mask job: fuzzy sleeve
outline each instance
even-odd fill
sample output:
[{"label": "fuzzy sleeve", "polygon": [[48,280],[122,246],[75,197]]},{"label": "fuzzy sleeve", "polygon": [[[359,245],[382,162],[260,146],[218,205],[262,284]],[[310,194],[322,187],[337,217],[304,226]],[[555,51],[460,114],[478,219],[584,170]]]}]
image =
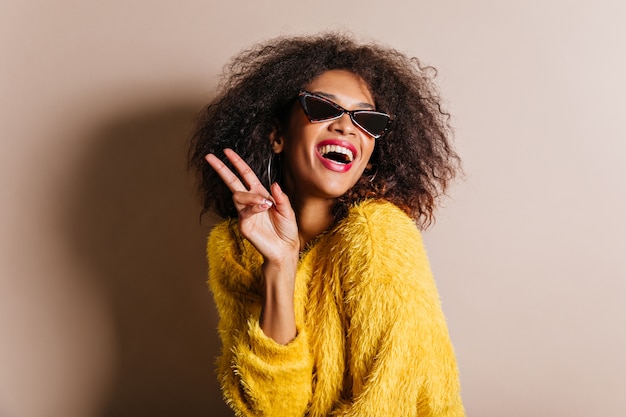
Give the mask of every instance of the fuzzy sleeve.
[{"label": "fuzzy sleeve", "polygon": [[460,417],[465,415],[460,396],[460,388],[454,351],[449,338],[447,327],[420,234],[413,222],[396,207],[386,203],[372,203],[361,207],[355,212],[344,233],[351,243],[344,291],[349,319],[348,342],[350,353],[349,366],[352,377],[350,398],[340,403],[334,411],[333,416],[349,417],[380,416]]},{"label": "fuzzy sleeve", "polygon": [[222,352],[217,362],[219,378],[225,399],[238,417],[251,416],[303,416],[310,401],[312,381],[312,360],[310,356],[306,332],[299,327],[297,337],[287,345],[281,345],[265,335],[259,325],[262,298],[261,293],[260,267],[262,260],[254,248],[246,241],[239,239],[233,227],[224,223],[217,226],[210,235],[208,245],[209,283],[220,318],[218,329],[222,343]]}]

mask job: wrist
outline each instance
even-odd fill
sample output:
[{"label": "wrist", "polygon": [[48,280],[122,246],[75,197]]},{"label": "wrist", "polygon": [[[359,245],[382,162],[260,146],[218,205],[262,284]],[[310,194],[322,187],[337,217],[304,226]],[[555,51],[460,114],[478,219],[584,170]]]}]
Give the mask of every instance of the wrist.
[{"label": "wrist", "polygon": [[294,256],[288,256],[280,259],[266,260],[262,266],[262,272],[264,276],[265,288],[265,295],[266,301],[271,300],[280,304],[293,304],[293,298],[295,287],[295,283],[298,261],[298,255]]},{"label": "wrist", "polygon": [[280,276],[284,275],[289,272],[293,272],[294,277],[296,272],[299,259],[299,250],[294,250],[287,253],[280,257],[271,257],[273,258],[264,257],[264,261],[262,267],[264,274],[266,275],[269,273],[273,275],[276,274]]},{"label": "wrist", "polygon": [[264,300],[259,321],[260,326],[266,335],[281,344],[286,344],[293,339],[296,335],[294,296],[295,288],[295,279],[297,270],[298,258],[298,254],[295,256],[290,256],[275,260],[266,259],[262,267],[265,280],[264,296]]}]

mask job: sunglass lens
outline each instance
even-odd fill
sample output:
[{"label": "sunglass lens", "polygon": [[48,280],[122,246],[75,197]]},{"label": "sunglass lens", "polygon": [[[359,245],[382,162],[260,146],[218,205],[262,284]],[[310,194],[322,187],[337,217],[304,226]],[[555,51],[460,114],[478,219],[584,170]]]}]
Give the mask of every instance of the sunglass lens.
[{"label": "sunglass lens", "polygon": [[374,112],[369,112],[365,111],[354,114],[354,119],[362,128],[366,130],[373,135],[377,136],[382,134],[387,126],[390,118],[386,115]]},{"label": "sunglass lens", "polygon": [[305,101],[306,109],[310,117],[315,120],[321,120],[330,119],[339,116],[341,113],[341,111],[325,101],[312,96],[306,96]]}]

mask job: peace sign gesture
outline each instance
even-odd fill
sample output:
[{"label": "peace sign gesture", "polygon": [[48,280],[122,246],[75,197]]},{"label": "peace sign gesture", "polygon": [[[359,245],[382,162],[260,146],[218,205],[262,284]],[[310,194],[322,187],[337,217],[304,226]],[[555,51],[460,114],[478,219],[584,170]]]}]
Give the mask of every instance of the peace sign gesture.
[{"label": "peace sign gesture", "polygon": [[299,253],[300,246],[296,218],[288,198],[276,182],[270,186],[271,195],[261,183],[253,171],[239,155],[230,149],[225,149],[224,153],[233,166],[241,176],[241,180],[220,160],[214,154],[208,154],[205,159],[221,178],[233,194],[233,201],[236,209],[239,214],[239,229],[242,235],[262,254],[266,261],[282,261]]}]

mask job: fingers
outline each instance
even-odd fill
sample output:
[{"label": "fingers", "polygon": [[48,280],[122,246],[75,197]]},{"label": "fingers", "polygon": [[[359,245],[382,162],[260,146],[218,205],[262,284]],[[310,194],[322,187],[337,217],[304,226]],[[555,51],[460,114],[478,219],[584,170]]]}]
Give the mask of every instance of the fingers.
[{"label": "fingers", "polygon": [[295,218],[288,196],[282,190],[282,189],[278,183],[273,183],[270,188],[272,197],[275,204],[275,209],[283,215],[289,218]]},{"label": "fingers", "polygon": [[243,180],[247,185],[250,190],[256,189],[259,187],[264,188],[254,172],[248,165],[237,153],[232,150],[227,148],[224,152],[226,156],[233,165],[240,175]]},{"label": "fingers", "polygon": [[274,206],[274,202],[269,198],[265,198],[262,196],[257,194],[253,194],[249,192],[235,192],[233,195],[233,201],[238,213],[239,218],[242,219],[248,218],[259,213],[267,211]]},{"label": "fingers", "polygon": [[209,164],[216,172],[224,182],[230,190],[234,193],[238,191],[246,191],[246,187],[243,185],[239,179],[223,162],[213,154],[209,154],[204,158]]},{"label": "fingers", "polygon": [[282,189],[279,184],[275,182],[275,183],[271,184],[270,189],[271,193],[275,200],[277,204],[277,205],[282,204],[289,203],[288,197],[287,196],[282,190]]},{"label": "fingers", "polygon": [[268,210],[273,206],[282,215],[288,218],[295,218],[295,217],[288,198],[277,183],[272,184],[270,188],[271,194],[265,189],[254,172],[248,165],[237,153],[230,149],[225,149],[224,153],[233,166],[241,176],[245,184],[218,158],[212,154],[208,154],[205,159],[221,178],[233,194],[233,202],[240,216],[246,216],[262,212]]},{"label": "fingers", "polygon": [[240,175],[245,184],[218,158],[214,154],[209,154],[204,158],[218,174],[232,192],[249,190],[264,193],[265,189],[254,172],[242,158],[237,153],[232,150],[227,148],[223,152]]}]

